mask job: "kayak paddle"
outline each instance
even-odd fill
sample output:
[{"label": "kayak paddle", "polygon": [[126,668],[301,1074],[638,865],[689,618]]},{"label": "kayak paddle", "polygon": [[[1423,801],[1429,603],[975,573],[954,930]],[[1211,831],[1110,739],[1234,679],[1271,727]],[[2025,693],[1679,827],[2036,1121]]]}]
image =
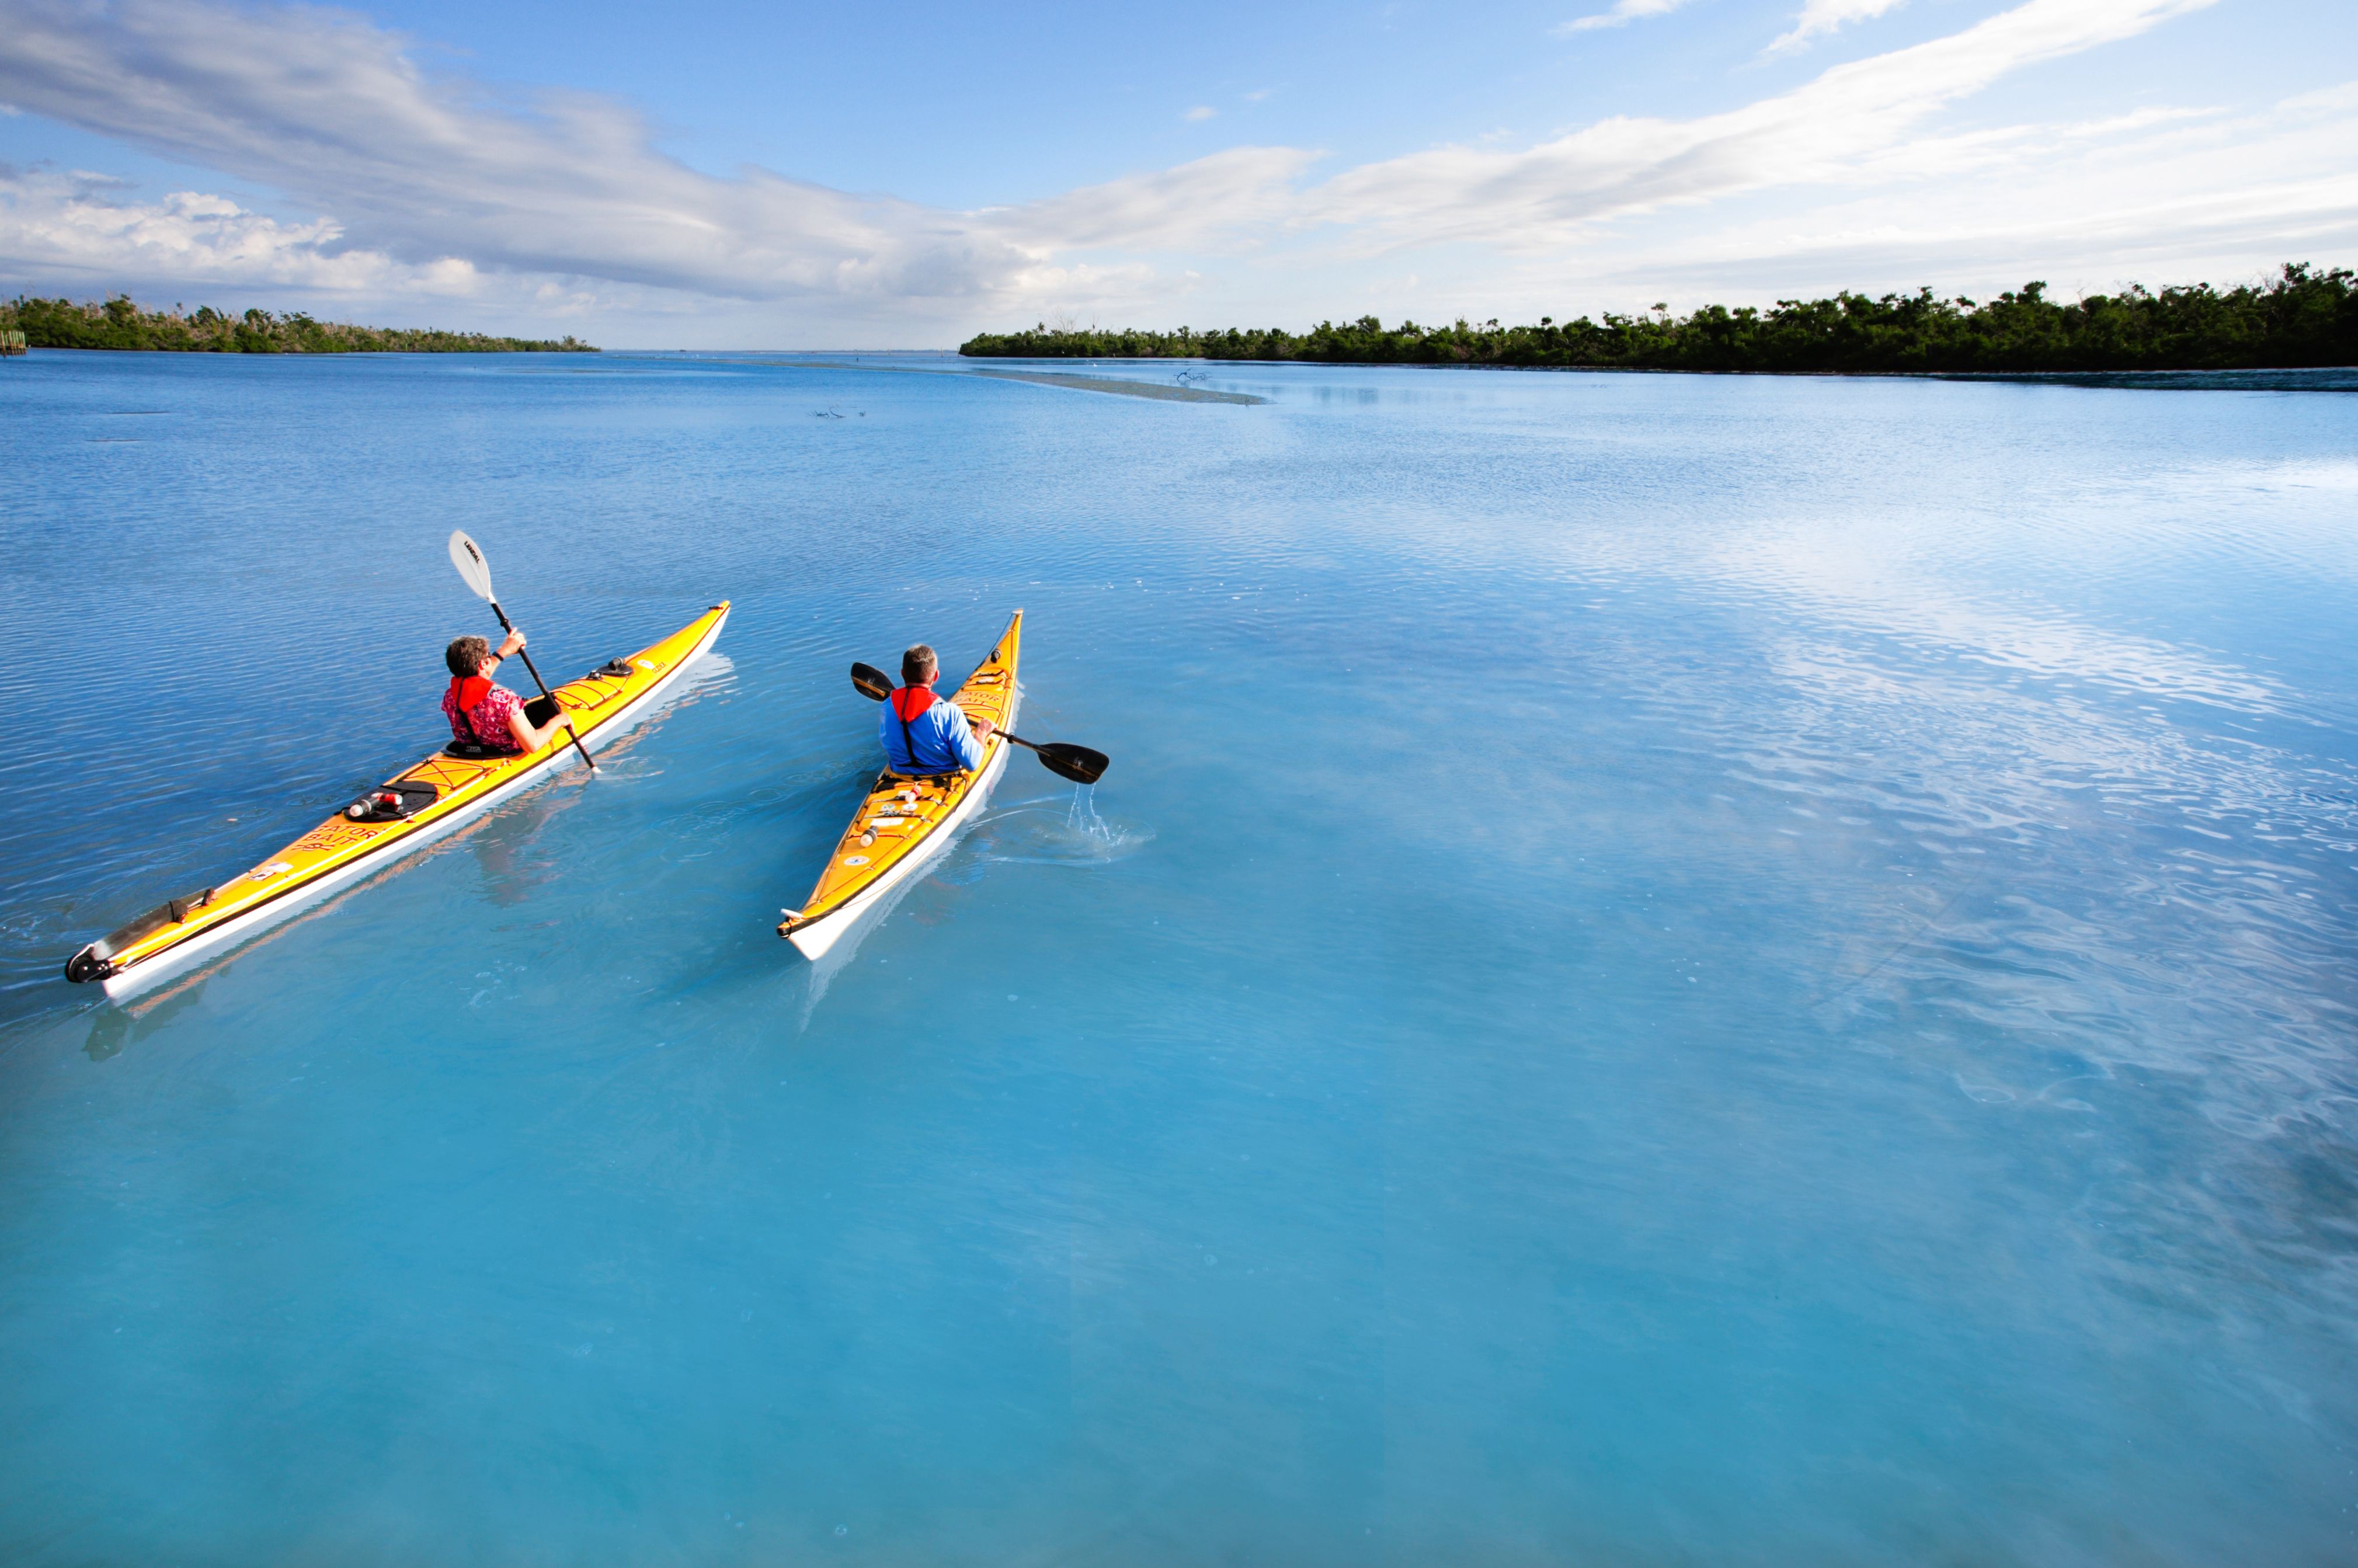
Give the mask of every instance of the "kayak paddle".
[{"label": "kayak paddle", "polygon": [[[494,596],[488,562],[478,546],[465,532],[454,530],[448,542],[450,557],[467,585],[492,607],[504,633],[513,633],[514,627]],[[564,709],[549,690],[526,650],[520,647],[517,651],[541,693],[557,712]],[[568,725],[567,734],[594,774],[598,766],[579,736]]]},{"label": "kayak paddle", "polygon": [[[1033,752],[1047,770],[1077,784],[1087,785],[1096,784],[1109,766],[1110,759],[1105,754],[1089,748],[1065,743],[1035,744],[1002,728],[996,730],[1009,741]],[[882,671],[861,663],[854,663],[851,672],[853,683],[860,693],[872,700],[886,701],[895,687]]]}]

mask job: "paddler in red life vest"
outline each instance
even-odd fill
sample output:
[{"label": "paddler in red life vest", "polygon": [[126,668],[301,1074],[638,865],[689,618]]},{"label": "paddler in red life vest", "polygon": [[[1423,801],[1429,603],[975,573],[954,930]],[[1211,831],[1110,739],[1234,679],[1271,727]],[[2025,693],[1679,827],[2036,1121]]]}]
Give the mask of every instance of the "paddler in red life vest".
[{"label": "paddler in red life vest", "polygon": [[461,636],[449,643],[445,659],[453,677],[440,704],[458,744],[479,746],[487,752],[507,754],[537,751],[561,730],[571,728],[571,715],[561,710],[544,727],[535,727],[526,715],[523,702],[492,680],[500,662],[526,644],[523,633],[512,630],[495,652],[481,636]]},{"label": "paddler in red life vest", "polygon": [[938,658],[931,646],[920,643],[905,651],[902,663],[903,687],[891,693],[880,722],[880,736],[891,771],[912,778],[979,769],[984,761],[984,744],[994,728],[988,719],[970,719],[953,703],[938,697],[932,688],[938,676]]}]

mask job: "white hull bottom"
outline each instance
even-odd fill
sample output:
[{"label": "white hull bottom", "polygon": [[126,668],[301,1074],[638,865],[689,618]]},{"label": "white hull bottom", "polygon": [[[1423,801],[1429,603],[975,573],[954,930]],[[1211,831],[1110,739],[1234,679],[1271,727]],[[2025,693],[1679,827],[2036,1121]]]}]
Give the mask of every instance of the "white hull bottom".
[{"label": "white hull bottom", "polygon": [[[367,857],[326,874],[299,891],[225,923],[101,982],[107,999],[118,1000],[135,996],[308,908],[335,891],[395,863],[554,774],[579,763],[579,752],[568,744],[540,763],[422,831],[403,839],[384,855]],[[666,676],[591,734],[590,740],[601,743],[618,737],[637,724],[710,649],[730,618],[725,612],[687,655]]]},{"label": "white hull bottom", "polygon": [[[819,921],[791,933],[787,938],[805,957],[817,962],[848,934],[868,928],[861,917],[914,875],[946,851],[984,806],[1015,748],[1011,742],[1002,742],[996,756],[986,763],[983,776],[968,792],[950,818],[913,855],[906,858],[849,902]],[[1019,702],[1011,706],[1010,726],[1013,721]]]}]

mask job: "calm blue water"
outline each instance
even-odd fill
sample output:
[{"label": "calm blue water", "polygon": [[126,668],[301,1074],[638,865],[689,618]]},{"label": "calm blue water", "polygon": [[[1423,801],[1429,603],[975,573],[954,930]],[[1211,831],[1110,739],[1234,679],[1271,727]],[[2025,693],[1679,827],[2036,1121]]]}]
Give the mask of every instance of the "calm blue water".
[{"label": "calm blue water", "polygon": [[[0,1559],[60,1563],[2335,1563],[2358,1558],[2358,398],[1977,384],[1220,367],[1262,407],[1161,403],[955,376],[654,360],[255,360],[49,353],[0,364],[7,748],[0,846]],[[573,674],[734,598],[722,660],[591,783],[573,774],[179,986],[126,1010],[56,978],[70,950],[139,910],[243,869],[435,742],[442,643],[486,623],[442,552],[454,525],[481,538],[545,668]],[[874,714],[843,674],[925,638],[959,675],[1023,606],[1026,733],[1112,753],[1094,801],[1019,759],[981,825],[820,985],[772,926],[806,892],[871,768]]]}]

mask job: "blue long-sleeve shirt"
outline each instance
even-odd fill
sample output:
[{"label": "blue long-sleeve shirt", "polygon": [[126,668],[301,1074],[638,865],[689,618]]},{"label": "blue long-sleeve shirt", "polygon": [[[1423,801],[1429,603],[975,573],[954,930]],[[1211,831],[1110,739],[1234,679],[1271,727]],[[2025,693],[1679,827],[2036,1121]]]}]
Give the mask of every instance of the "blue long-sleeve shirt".
[{"label": "blue long-sleeve shirt", "polygon": [[984,747],[975,737],[964,713],[956,705],[939,697],[906,723],[907,738],[916,748],[914,759],[903,742],[903,708],[913,688],[903,688],[894,691],[881,718],[879,735],[892,770],[904,774],[922,775],[979,769],[984,759]]}]

